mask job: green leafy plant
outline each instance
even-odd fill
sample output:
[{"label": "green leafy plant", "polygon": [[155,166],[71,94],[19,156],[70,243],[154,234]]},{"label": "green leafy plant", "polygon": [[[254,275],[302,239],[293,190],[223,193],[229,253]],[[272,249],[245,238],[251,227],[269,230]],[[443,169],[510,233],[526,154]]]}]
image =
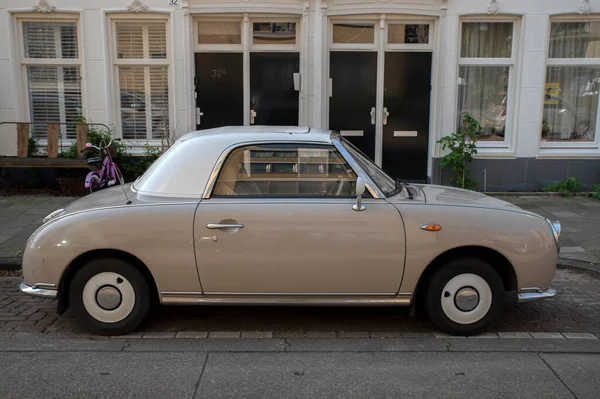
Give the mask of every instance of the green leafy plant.
[{"label": "green leafy plant", "polygon": [[31,136],[28,140],[28,151],[27,153],[28,157],[31,157],[37,154],[38,150],[38,144],[36,139],[32,137]]},{"label": "green leafy plant", "polygon": [[554,183],[550,184],[543,188],[543,191],[548,192],[557,192],[562,194],[566,196],[570,195],[574,195],[583,186],[580,182],[580,178],[575,176],[571,177],[566,177],[562,182]]},{"label": "green leafy plant", "polygon": [[467,189],[477,190],[477,186],[476,182],[470,179],[470,172],[468,168],[468,163],[472,161],[472,156],[477,153],[476,143],[478,134],[481,130],[481,124],[466,112],[463,115],[461,127],[458,132],[454,133],[439,140],[438,143],[442,145],[443,150],[448,149],[450,152],[440,159],[440,166],[444,169],[450,169],[452,173],[451,181],[454,186]]},{"label": "green leafy plant", "polygon": [[593,187],[594,192],[593,192],[591,196],[595,199],[599,199],[600,201],[600,184],[595,184]]}]

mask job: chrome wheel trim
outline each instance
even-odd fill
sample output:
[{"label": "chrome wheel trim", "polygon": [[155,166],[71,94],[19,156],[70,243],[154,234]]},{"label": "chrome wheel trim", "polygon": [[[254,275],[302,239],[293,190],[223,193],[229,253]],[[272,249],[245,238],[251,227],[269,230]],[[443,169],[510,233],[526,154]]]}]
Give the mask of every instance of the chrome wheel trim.
[{"label": "chrome wheel trim", "polygon": [[[491,307],[493,294],[491,288],[485,280],[476,274],[466,273],[455,276],[447,282],[442,291],[441,296],[441,302],[442,308],[446,316],[451,320],[459,324],[470,324],[475,323],[482,319],[488,312]],[[476,292],[478,301],[474,306],[469,302],[473,300],[472,292]],[[466,295],[470,297],[467,302]],[[464,298],[459,298],[464,295]]]},{"label": "chrome wheel trim", "polygon": [[[133,287],[129,281],[123,276],[117,273],[111,272],[102,272],[90,278],[84,287],[82,295],[83,305],[90,316],[99,321],[105,323],[116,323],[126,318],[133,310],[135,303],[135,292]],[[111,310],[105,309],[99,304],[99,298],[98,294],[107,288],[116,289],[119,293],[120,297],[120,301],[116,308]]]}]

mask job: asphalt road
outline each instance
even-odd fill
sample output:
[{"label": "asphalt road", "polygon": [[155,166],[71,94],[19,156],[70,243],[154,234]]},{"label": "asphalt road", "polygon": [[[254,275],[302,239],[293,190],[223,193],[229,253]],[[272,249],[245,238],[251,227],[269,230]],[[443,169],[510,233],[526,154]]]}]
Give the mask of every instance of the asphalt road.
[{"label": "asphalt road", "polygon": [[39,340],[9,338],[0,341],[0,398],[91,398],[95,397],[196,398],[369,398],[389,397],[450,398],[454,397],[499,398],[597,398],[600,389],[600,340],[569,340],[537,339],[533,340],[445,339],[328,340],[324,339],[184,340],[171,339]]}]

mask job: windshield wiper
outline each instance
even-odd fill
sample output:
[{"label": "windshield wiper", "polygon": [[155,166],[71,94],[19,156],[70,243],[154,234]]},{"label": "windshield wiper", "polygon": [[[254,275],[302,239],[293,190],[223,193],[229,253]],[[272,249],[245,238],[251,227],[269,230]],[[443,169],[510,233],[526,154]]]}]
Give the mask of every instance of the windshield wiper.
[{"label": "windshield wiper", "polygon": [[403,180],[399,178],[395,178],[396,188],[397,191],[399,187],[401,189],[403,186],[405,190],[406,189],[409,199],[413,199],[414,197],[413,193],[409,189],[408,187],[409,183],[408,183]]}]

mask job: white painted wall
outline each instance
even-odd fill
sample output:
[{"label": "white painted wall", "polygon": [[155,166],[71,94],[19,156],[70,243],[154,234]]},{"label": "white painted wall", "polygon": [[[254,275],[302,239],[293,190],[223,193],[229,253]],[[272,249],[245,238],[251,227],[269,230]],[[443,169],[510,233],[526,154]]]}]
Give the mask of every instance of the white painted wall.
[{"label": "white painted wall", "polygon": [[[169,7],[168,0],[141,0],[149,8],[145,13],[169,13],[172,59],[171,71],[172,125],[181,133],[195,129],[195,107],[193,82],[194,68],[194,42],[192,23],[194,16],[209,13],[270,13],[293,14],[305,19],[303,26],[308,28],[303,58],[308,76],[303,78],[305,104],[302,120],[315,127],[326,127],[328,73],[326,68],[328,55],[327,44],[327,17],[332,16],[362,14],[378,15],[383,13],[421,15],[436,18],[436,26],[441,30],[435,37],[438,43],[434,43],[434,95],[432,99],[431,156],[439,156],[439,148],[432,143],[455,130],[457,84],[456,80],[461,17],[477,14],[487,18],[490,0],[179,0],[179,7]],[[498,15],[514,15],[521,24],[515,45],[518,52],[515,73],[518,77],[514,97],[516,106],[510,140],[505,148],[482,149],[479,156],[504,157],[566,156],[577,157],[581,150],[564,150],[545,154],[540,148],[541,113],[543,98],[549,23],[551,17],[562,14],[578,15],[582,0],[497,0]],[[56,9],[54,13],[70,12],[79,16],[82,51],[82,80],[84,115],[90,121],[116,124],[116,95],[111,71],[108,15],[115,12],[126,12],[132,0],[48,0]],[[14,22],[16,13],[32,13],[37,0],[0,0],[0,121],[29,121],[23,105],[26,100],[19,72],[20,68]],[[0,126],[0,155],[16,155],[16,126]],[[592,15],[600,12],[600,0],[590,0]],[[586,149],[586,156],[600,156],[600,149]],[[52,18],[53,13],[35,13],[36,16]]]}]

